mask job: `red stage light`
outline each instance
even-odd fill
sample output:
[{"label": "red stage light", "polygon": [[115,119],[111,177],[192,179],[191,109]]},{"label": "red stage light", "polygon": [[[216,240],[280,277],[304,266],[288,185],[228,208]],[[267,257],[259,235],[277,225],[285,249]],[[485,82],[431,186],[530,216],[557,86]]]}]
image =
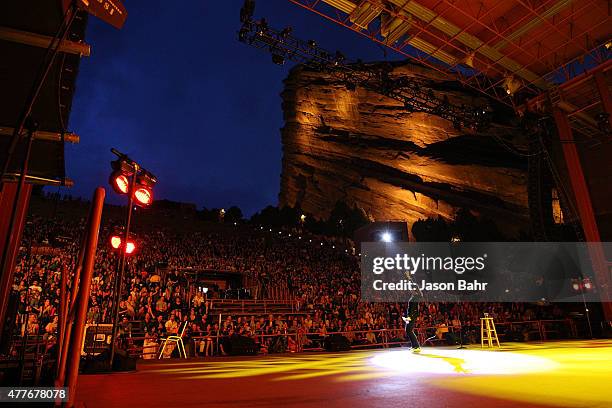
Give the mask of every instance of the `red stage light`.
[{"label": "red stage light", "polygon": [[[119,236],[112,236],[111,239],[111,245],[114,249],[118,249],[121,247],[122,243],[122,238]],[[128,241],[125,250],[126,254],[132,254],[136,248],[135,243],[131,241]]]},{"label": "red stage light", "polygon": [[153,200],[153,197],[152,190],[148,188],[143,186],[139,186],[134,192],[134,198],[136,202],[136,204],[143,206],[147,206],[151,204]]},{"label": "red stage light", "polygon": [[128,176],[120,172],[115,171],[111,174],[109,182],[113,188],[116,193],[120,194],[128,194],[130,184]]},{"label": "red stage light", "polygon": [[120,246],[122,241],[120,236],[112,236],[111,239],[111,245],[114,249],[118,249]]}]

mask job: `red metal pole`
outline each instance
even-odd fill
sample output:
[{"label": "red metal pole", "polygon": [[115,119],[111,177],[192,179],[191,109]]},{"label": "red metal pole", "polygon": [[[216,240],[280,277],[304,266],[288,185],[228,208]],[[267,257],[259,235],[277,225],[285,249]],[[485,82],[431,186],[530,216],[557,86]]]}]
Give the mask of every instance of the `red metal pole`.
[{"label": "red metal pole", "polygon": [[[11,288],[13,284],[15,263],[21,241],[22,234],[27,214],[32,188],[31,184],[25,184],[18,195],[18,184],[5,182],[0,185],[0,221],[0,252],[3,248],[8,247],[5,259],[0,259],[0,340],[2,337],[3,331],[7,316],[6,315]],[[17,208],[12,234],[10,228],[9,215],[11,212],[15,201],[17,201]]]},{"label": "red metal pole", "polygon": [[[68,355],[68,351],[73,327],[75,312],[76,302],[82,269],[83,269],[83,263],[88,236],[85,234],[81,239],[79,251],[76,264],[74,268],[73,283],[70,291],[68,291],[66,286],[65,297],[61,299],[65,305],[62,317],[62,325],[64,332],[62,335],[62,342],[61,351],[57,365],[57,370],[56,385],[64,384],[66,371],[66,362]],[[93,214],[93,204],[89,212],[86,225],[90,225]]]},{"label": "red metal pole", "polygon": [[[608,119],[612,121],[612,98],[608,87],[606,81],[605,75],[603,71],[598,71],[593,75],[595,80],[596,85],[602,102],[603,107],[605,111],[608,115]],[[612,319],[612,302],[603,302],[602,304],[606,320],[611,321]]]},{"label": "red metal pole", "polygon": [[74,329],[72,330],[69,348],[69,357],[67,363],[67,379],[66,384],[69,390],[69,399],[65,406],[72,407],[74,403],[81,351],[81,344],[83,340],[86,317],[89,301],[90,290],[97,245],[102,212],[105,194],[105,190],[101,187],[97,187],[95,191],[92,203],[92,209],[88,227],[84,261],[84,266],[82,270],[76,306],[75,320]]},{"label": "red metal pole", "polygon": [[60,286],[60,302],[58,328],[58,343],[56,370],[56,378],[59,378],[61,368],[61,364],[63,352],[63,348],[65,347],[65,338],[67,323],[66,325],[67,309],[68,308],[67,301],[67,282],[68,268],[64,267],[62,271]]},{"label": "red metal pole", "polygon": [[118,331],[119,317],[119,306],[126,262],[126,250],[130,232],[132,210],[134,205],[133,200],[133,193],[135,190],[137,175],[140,167],[134,163],[134,173],[132,176],[131,183],[128,195],[128,203],[124,234],[124,238],[119,248],[120,254],[120,267],[116,274],[114,286],[113,321],[112,336],[109,367],[112,371]]},{"label": "red metal pole", "polygon": [[[566,114],[555,106],[553,113],[562,147],[563,152],[568,170],[568,174],[574,195],[575,201],[587,243],[599,243],[601,240],[588,188],[586,182],[577,148],[573,136],[570,124]],[[607,267],[607,263],[605,254],[601,245],[594,245],[590,244],[589,250],[594,270],[600,287],[609,288],[609,273]],[[605,319],[608,321],[612,321],[612,311],[611,304],[606,302],[602,302]]]}]

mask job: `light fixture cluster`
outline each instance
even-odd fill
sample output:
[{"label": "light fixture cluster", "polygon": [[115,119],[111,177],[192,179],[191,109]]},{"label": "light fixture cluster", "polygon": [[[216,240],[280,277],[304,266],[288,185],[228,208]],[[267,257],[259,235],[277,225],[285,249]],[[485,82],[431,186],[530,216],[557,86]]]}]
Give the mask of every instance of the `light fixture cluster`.
[{"label": "light fixture cluster", "polygon": [[119,155],[118,159],[111,162],[112,173],[109,178],[109,183],[115,192],[122,195],[130,195],[134,203],[141,207],[147,207],[151,205],[153,201],[153,188],[157,181],[155,177],[149,172],[141,167],[124,155]]},{"label": "light fixture cluster", "polygon": [[[111,247],[116,250],[118,250],[122,247],[122,243],[123,239],[121,235],[121,234],[116,233],[118,234],[113,234],[110,239]],[[125,246],[125,253],[129,255],[130,254],[131,254],[135,251],[136,247],[135,242],[131,241],[129,238]]]},{"label": "light fixture cluster", "polygon": [[586,292],[591,291],[594,287],[593,283],[589,277],[585,277],[587,278],[579,279],[581,278],[576,278],[572,279],[572,289],[577,292]]}]

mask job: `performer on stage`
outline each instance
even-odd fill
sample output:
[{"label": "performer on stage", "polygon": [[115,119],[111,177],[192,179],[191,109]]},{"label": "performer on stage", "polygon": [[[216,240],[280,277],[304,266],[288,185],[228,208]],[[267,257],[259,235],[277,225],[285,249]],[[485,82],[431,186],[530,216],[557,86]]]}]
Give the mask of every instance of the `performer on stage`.
[{"label": "performer on stage", "polygon": [[421,350],[417,337],[414,332],[414,328],[418,314],[418,310],[417,293],[413,293],[410,298],[407,309],[407,316],[401,316],[406,325],[405,330],[408,337],[410,339],[412,351],[418,354]]}]

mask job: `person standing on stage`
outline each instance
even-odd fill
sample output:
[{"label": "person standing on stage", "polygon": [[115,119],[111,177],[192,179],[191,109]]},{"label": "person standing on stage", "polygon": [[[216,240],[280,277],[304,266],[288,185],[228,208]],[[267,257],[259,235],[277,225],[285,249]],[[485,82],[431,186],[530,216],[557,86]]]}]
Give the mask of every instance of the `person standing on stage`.
[{"label": "person standing on stage", "polygon": [[410,340],[412,351],[415,353],[419,353],[421,350],[419,342],[417,337],[414,332],[414,328],[418,314],[418,306],[417,295],[413,293],[410,298],[408,303],[407,312],[407,316],[402,316],[402,320],[406,323],[405,330],[407,336]]}]

